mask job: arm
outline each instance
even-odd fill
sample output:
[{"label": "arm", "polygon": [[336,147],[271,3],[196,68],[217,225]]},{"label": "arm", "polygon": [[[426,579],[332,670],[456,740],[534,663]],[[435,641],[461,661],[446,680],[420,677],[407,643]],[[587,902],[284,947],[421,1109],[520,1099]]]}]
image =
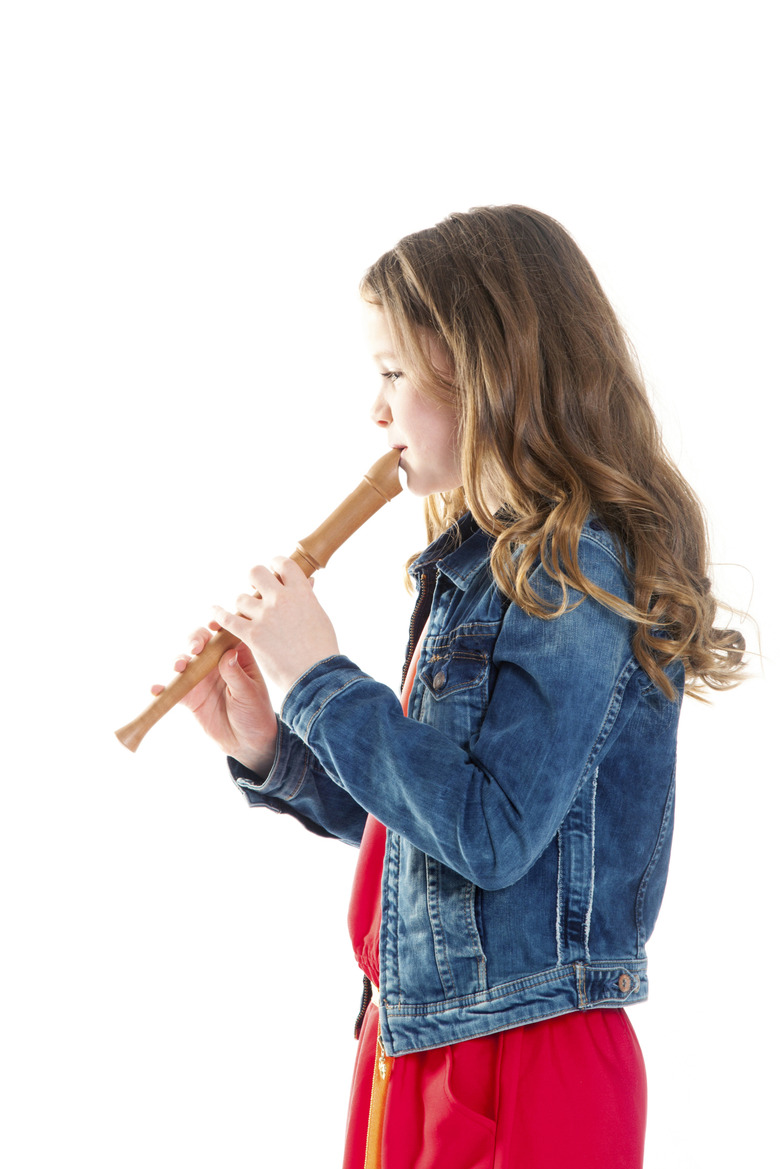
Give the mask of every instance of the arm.
[{"label": "arm", "polygon": [[[344,790],[334,785],[310,750],[278,720],[272,708],[264,680],[250,651],[244,644],[224,653],[217,667],[185,695],[181,703],[192,710],[202,727],[228,756],[231,775],[252,806],[266,806],[277,812],[289,813],[310,830],[319,835],[335,837],[359,846],[366,814]],[[202,627],[190,636],[190,650],[196,656],[210,640],[210,632]],[[182,655],[176,662],[177,672],[186,670],[190,655]]]},{"label": "arm", "polygon": [[[493,651],[494,678],[485,717],[462,748],[435,727],[404,718],[395,695],[340,655],[315,664],[291,689],[282,708],[281,719],[310,746],[333,779],[382,822],[477,885],[489,889],[503,888],[520,879],[552,840],[582,781],[597,765],[625,699],[627,683],[638,668],[630,648],[631,624],[588,598],[554,621],[530,617],[515,605],[509,605]],[[554,596],[554,585],[546,578],[534,581],[538,590]]]},{"label": "arm", "polygon": [[261,776],[233,757],[228,758],[229,770],[234,781],[252,807],[265,807],[278,813],[291,815],[310,831],[321,836],[336,838],[357,847],[361,841],[367,813],[348,792],[333,782],[311,750],[284,723],[279,722],[276,752],[268,777]]}]

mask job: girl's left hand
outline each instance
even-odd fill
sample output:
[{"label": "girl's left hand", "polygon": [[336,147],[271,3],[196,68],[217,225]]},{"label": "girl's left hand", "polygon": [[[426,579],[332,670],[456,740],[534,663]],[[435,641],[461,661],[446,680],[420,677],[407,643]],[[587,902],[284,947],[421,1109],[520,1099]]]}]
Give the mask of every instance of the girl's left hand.
[{"label": "girl's left hand", "polygon": [[288,558],[277,557],[271,562],[272,570],[263,566],[252,568],[249,582],[260,596],[240,595],[236,602],[236,612],[232,613],[218,606],[214,607],[215,618],[221,626],[236,636],[249,647],[262,673],[286,693],[299,678],[318,661],[340,653],[332,623],[314,595],[311,583],[296,563]]}]

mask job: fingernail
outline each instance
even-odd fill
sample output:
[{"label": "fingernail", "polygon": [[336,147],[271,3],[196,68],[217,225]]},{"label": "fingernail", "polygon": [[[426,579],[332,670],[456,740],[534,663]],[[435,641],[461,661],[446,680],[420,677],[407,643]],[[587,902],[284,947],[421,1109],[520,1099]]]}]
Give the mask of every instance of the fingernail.
[{"label": "fingernail", "polygon": [[189,644],[189,652],[196,653],[200,643],[194,640]]},{"label": "fingernail", "polygon": [[237,651],[230,660],[229,658],[228,666],[232,667],[236,666],[238,656]]}]

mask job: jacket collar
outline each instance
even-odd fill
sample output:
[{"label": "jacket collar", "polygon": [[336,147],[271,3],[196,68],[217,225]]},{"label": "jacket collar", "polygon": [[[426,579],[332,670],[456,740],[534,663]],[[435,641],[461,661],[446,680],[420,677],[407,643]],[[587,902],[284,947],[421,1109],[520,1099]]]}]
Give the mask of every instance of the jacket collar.
[{"label": "jacket collar", "polygon": [[418,578],[434,566],[462,590],[466,588],[474,575],[485,566],[494,539],[479,528],[470,512],[466,512],[456,523],[429,545],[409,567],[410,574]]}]

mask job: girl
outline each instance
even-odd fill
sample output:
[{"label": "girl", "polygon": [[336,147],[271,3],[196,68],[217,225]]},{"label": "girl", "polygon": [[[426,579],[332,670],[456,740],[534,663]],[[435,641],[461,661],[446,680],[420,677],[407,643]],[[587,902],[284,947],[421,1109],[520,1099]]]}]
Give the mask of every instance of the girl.
[{"label": "girl", "polygon": [[[509,206],[477,208],[406,238],[369,268],[361,287],[379,380],[371,415],[406,471],[409,490],[424,497],[430,545],[409,567],[417,589],[401,700],[339,653],[335,631],[296,564],[281,558],[249,574],[259,598],[241,595],[233,613],[217,607],[216,621],[243,641],[186,700],[205,728],[229,753],[232,775],[249,800],[295,816],[312,831],[361,846],[348,924],[365,983],[344,1165],[393,1169],[642,1165],[646,1084],[640,1050],[623,1008],[647,997],[646,947],[663,895],[671,841],[676,733],[683,688],[728,687],[739,678],[742,636],[712,627],[717,607],[706,576],[707,550],[701,507],[667,456],[624,334],[589,264],[560,224],[535,210]],[[286,693],[278,718],[270,706],[264,676]],[[210,635],[204,628],[193,635],[191,651],[198,654]]]}]

